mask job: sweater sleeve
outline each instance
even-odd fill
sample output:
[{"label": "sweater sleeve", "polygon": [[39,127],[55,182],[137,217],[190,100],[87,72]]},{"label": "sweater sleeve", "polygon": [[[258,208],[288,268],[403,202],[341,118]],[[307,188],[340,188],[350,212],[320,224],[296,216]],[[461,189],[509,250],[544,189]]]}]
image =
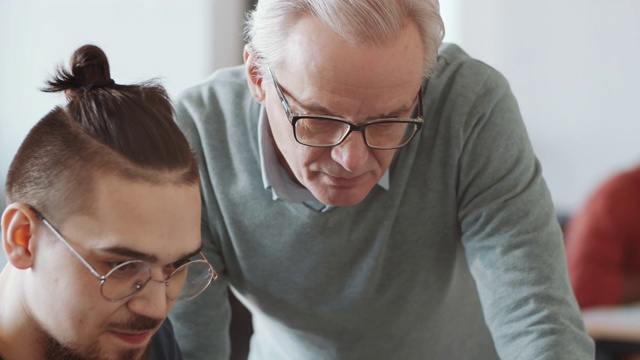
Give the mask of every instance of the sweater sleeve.
[{"label": "sweater sleeve", "polygon": [[592,359],[594,351],[593,343],[586,333],[583,322],[569,283],[561,232],[547,187],[542,177],[540,165],[533,152],[516,102],[506,81],[497,71],[476,72],[485,76],[472,84],[478,84],[475,100],[465,99],[469,106],[463,127],[464,145],[459,157],[458,200],[462,239],[469,267],[477,286],[485,318],[501,359]]},{"label": "sweater sleeve", "polygon": [[637,226],[637,197],[633,196],[637,186],[627,174],[621,174],[604,183],[572,218],[568,224],[566,234],[567,259],[571,281],[577,300],[581,307],[617,304],[621,302],[625,280],[627,273],[625,257],[630,252],[629,241],[633,241],[633,233]]}]

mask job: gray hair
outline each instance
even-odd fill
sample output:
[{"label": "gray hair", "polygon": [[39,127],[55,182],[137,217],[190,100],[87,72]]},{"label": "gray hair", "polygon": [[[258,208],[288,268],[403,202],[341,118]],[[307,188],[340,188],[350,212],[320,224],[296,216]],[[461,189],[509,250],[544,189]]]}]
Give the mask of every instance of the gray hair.
[{"label": "gray hair", "polygon": [[265,73],[267,64],[274,67],[281,63],[283,54],[282,50],[290,29],[300,17],[311,14],[316,17],[340,37],[353,44],[380,44],[394,39],[409,21],[413,21],[417,26],[424,44],[424,76],[429,77],[435,69],[438,50],[444,35],[444,25],[440,15],[438,0],[259,0],[254,10],[249,12],[245,28],[245,39],[255,57],[255,62],[263,78],[268,78]]}]

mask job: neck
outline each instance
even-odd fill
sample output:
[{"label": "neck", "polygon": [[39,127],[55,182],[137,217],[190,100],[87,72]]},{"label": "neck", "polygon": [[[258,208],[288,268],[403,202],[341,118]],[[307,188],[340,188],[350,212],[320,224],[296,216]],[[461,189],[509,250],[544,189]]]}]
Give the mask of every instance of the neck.
[{"label": "neck", "polygon": [[39,359],[43,357],[43,353],[42,346],[36,346],[39,342],[41,332],[27,312],[28,306],[24,301],[21,285],[22,281],[21,276],[24,272],[14,268],[8,263],[0,274],[0,357],[5,360],[34,359]]}]

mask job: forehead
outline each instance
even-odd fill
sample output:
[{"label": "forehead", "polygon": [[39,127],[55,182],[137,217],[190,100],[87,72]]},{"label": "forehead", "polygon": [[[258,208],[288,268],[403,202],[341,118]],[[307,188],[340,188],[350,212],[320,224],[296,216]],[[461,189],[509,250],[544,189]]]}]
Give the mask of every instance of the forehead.
[{"label": "forehead", "polygon": [[369,99],[391,94],[404,98],[416,93],[422,80],[424,46],[418,30],[414,24],[410,23],[402,30],[394,40],[381,44],[350,44],[331,31],[313,16],[304,16],[292,28],[286,43],[284,60],[279,69],[286,75],[279,76],[279,81],[284,82],[284,77],[294,78],[298,88],[297,93],[301,91],[329,93],[333,95],[356,99]]},{"label": "forehead", "polygon": [[172,261],[177,257],[192,252],[200,247],[200,198],[198,185],[153,184],[137,181],[133,182],[113,175],[107,175],[96,179],[91,200],[93,204],[89,213],[72,215],[62,225],[65,229],[60,229],[65,235],[72,234],[75,241],[81,240],[84,247],[95,249],[121,247],[157,257],[160,260]]}]

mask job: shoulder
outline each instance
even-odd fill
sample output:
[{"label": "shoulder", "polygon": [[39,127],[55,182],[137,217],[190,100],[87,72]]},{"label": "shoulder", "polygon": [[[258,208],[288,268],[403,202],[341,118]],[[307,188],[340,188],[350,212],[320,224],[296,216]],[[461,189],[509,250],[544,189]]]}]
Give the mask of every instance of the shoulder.
[{"label": "shoulder", "polygon": [[191,108],[195,107],[201,110],[211,107],[216,107],[235,104],[239,102],[247,101],[251,99],[251,95],[248,89],[244,66],[242,65],[233,67],[221,69],[216,71],[210,76],[203,81],[180,92],[175,98],[174,102],[177,108],[186,107]]},{"label": "shoulder", "polygon": [[506,78],[497,70],[491,66],[469,55],[458,45],[451,43],[443,43],[439,50],[438,61],[437,67],[434,73],[429,80],[429,86],[439,89],[450,97],[453,95],[464,98],[489,92],[496,93],[510,93],[510,89]]},{"label": "shoulder", "polygon": [[473,73],[485,75],[499,73],[491,66],[482,61],[471,56],[457,44],[451,43],[443,43],[440,48],[438,54],[438,64],[434,76],[439,77],[445,77],[450,76],[462,70],[464,74]]},{"label": "shoulder", "polygon": [[178,344],[176,340],[173,328],[169,318],[167,318],[153,337],[152,340],[149,359],[152,360],[183,360],[182,355]]},{"label": "shoulder", "polygon": [[467,140],[477,138],[481,133],[490,136],[484,143],[497,146],[494,140],[517,142],[521,139],[523,144],[528,143],[518,104],[505,77],[497,70],[483,62],[470,56],[459,46],[449,43],[444,43],[439,50],[438,64],[434,73],[427,81],[423,97],[423,104],[426,111],[425,116],[441,131],[449,131],[453,141],[460,147],[468,147],[464,144]]},{"label": "shoulder", "polygon": [[174,103],[177,123],[192,143],[196,141],[193,137],[199,134],[205,138],[221,137],[225,138],[229,135],[225,129],[230,128],[247,128],[252,129],[258,120],[260,107],[260,103],[255,100],[251,94],[247,84],[244,65],[219,70],[203,81],[181,92],[174,99]]}]

